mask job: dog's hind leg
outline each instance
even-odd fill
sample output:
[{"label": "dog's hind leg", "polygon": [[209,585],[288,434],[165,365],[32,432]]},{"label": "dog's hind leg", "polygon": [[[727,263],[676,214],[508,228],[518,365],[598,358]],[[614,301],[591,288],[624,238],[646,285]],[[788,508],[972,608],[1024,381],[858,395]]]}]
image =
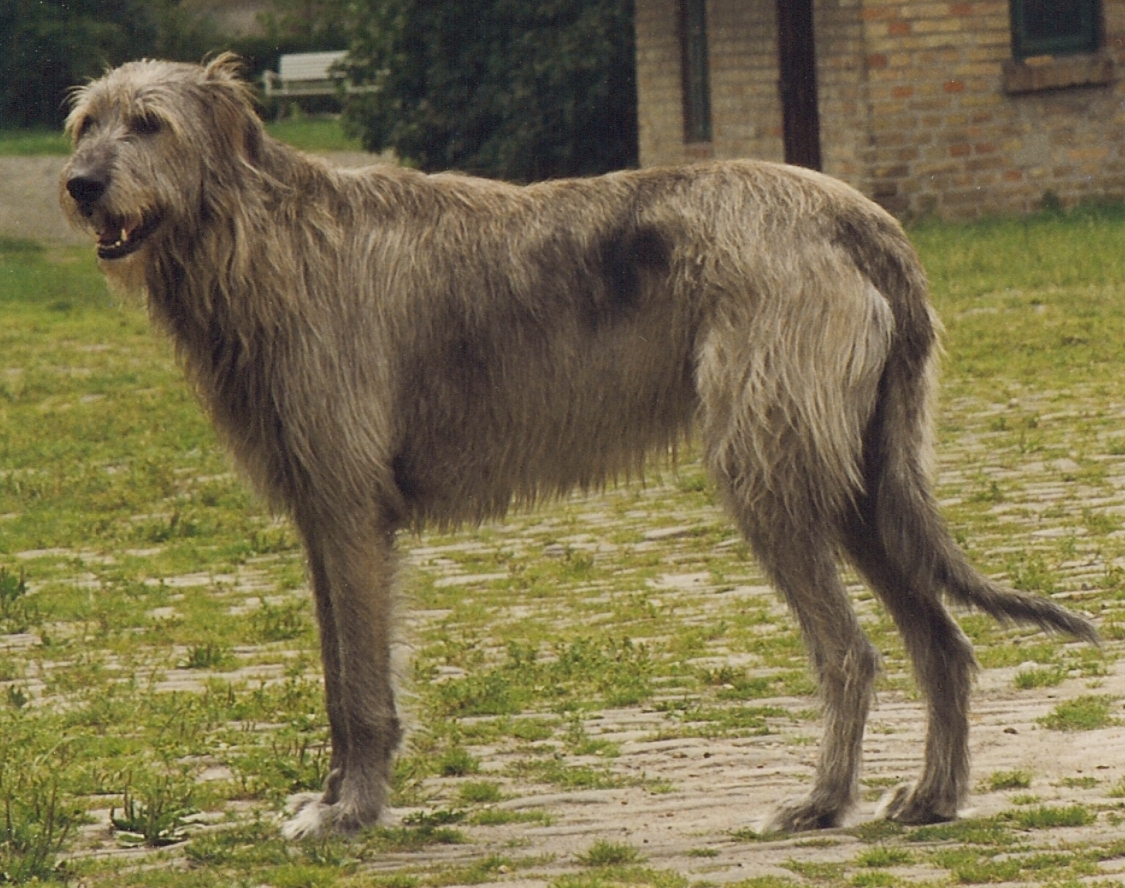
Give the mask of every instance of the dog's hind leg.
[{"label": "dog's hind leg", "polygon": [[897,787],[880,803],[880,813],[889,819],[908,824],[941,822],[954,819],[969,790],[969,700],[976,662],[970,641],[950,615],[934,588],[919,588],[896,571],[880,542],[858,518],[846,529],[844,543],[850,557],[888,609],[901,634],[914,669],[916,681],[928,704],[928,720],[923,769],[917,784]]},{"label": "dog's hind leg", "polygon": [[[843,543],[852,562],[871,585],[898,627],[928,709],[925,758],[919,780],[912,786],[897,787],[880,805],[880,814],[901,823],[936,823],[954,819],[969,789],[969,702],[976,662],[971,644],[939,598],[938,590],[924,582],[925,572],[918,572],[912,580],[896,567],[883,542],[862,515],[870,512],[870,496],[863,496],[852,520],[846,523]],[[900,515],[899,521],[912,521],[912,515]]]},{"label": "dog's hind leg", "polygon": [[862,432],[873,410],[892,320],[885,299],[829,248],[813,240],[796,253],[802,258],[797,267],[776,269],[776,276],[791,283],[785,292],[754,294],[754,299],[729,299],[698,349],[696,373],[701,433],[707,462],[738,525],[798,621],[822,695],[824,731],[813,791],[804,799],[783,806],[768,824],[772,830],[793,831],[836,826],[857,799],[863,735],[880,657],[863,632],[836,567],[841,521],[862,486],[860,467]]},{"label": "dog's hind leg", "polygon": [[744,464],[735,470],[730,459],[709,460],[727,504],[763,566],[797,618],[822,696],[824,730],[814,785],[808,797],[783,804],[767,823],[766,830],[791,832],[837,826],[856,801],[864,731],[880,657],[863,632],[836,567],[836,523],[818,515],[819,507],[808,493],[814,486],[807,474],[799,481],[792,466],[786,467],[786,497],[777,490],[768,470]]},{"label": "dog's hind leg", "polygon": [[402,737],[393,688],[391,658],[394,567],[393,534],[376,528],[349,541],[350,534],[335,530],[306,533],[321,636],[327,706],[333,745],[330,770],[322,797],[305,805],[282,829],[287,838],[303,838],[333,832],[350,832],[374,823],[385,805],[390,782],[393,755]]},{"label": "dog's hind leg", "polygon": [[767,830],[789,832],[837,826],[856,801],[864,731],[880,657],[863,633],[836,568],[833,540],[820,529],[784,522],[783,513],[772,512],[755,524],[744,528],[760,560],[798,620],[822,697],[824,731],[813,789],[806,798],[783,804],[767,823]]}]

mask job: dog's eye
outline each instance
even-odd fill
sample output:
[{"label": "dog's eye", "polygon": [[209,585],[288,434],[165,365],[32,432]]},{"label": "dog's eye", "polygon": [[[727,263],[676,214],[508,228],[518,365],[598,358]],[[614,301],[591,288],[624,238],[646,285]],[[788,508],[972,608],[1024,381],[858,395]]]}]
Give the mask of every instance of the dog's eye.
[{"label": "dog's eye", "polygon": [[93,126],[94,122],[93,118],[89,116],[85,116],[80,119],[74,129],[74,136],[76,140],[80,139],[88,133]]},{"label": "dog's eye", "polygon": [[145,114],[143,115],[138,115],[130,119],[129,124],[129,128],[132,133],[139,135],[152,135],[161,131],[161,122],[159,118],[153,115]]}]

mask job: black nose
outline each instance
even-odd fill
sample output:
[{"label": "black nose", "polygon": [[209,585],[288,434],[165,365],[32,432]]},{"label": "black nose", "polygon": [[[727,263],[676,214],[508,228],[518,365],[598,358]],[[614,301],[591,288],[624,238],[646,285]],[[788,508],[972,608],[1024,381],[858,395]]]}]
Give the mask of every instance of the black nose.
[{"label": "black nose", "polygon": [[90,205],[94,203],[105,193],[109,183],[106,178],[100,176],[86,175],[76,175],[67,180],[66,187],[68,192],[79,204]]}]

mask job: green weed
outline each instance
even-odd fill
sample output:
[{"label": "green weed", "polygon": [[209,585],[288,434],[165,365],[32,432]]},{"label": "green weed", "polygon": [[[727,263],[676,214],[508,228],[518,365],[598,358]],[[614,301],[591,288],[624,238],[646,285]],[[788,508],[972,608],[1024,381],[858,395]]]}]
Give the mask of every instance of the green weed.
[{"label": "green weed", "polygon": [[849,884],[858,888],[893,888],[900,884],[899,880],[890,873],[874,870],[858,872],[852,877]]},{"label": "green weed", "polygon": [[504,874],[509,872],[515,865],[512,859],[495,853],[473,861],[467,865],[452,867],[436,874],[428,880],[429,884],[438,887],[448,885],[474,885],[492,882],[502,879]]},{"label": "green weed", "polygon": [[546,826],[554,822],[554,818],[547,811],[537,810],[510,810],[499,808],[487,808],[471,814],[468,819],[470,823],[480,826],[496,826],[525,823]]},{"label": "green weed", "polygon": [[438,773],[447,777],[460,777],[477,773],[480,769],[480,760],[461,748],[454,748],[443,752],[438,761]]},{"label": "green weed", "polygon": [[995,857],[977,848],[959,848],[936,851],[931,858],[935,864],[950,871],[956,881],[965,884],[981,884],[1016,881],[1025,870],[1020,859],[1016,857]]},{"label": "green weed", "polygon": [[914,855],[907,849],[880,845],[864,850],[857,858],[858,865],[865,867],[877,868],[908,865],[914,861]]},{"label": "green weed", "polygon": [[441,827],[463,822],[467,816],[464,811],[449,809],[438,809],[433,811],[412,813],[402,820],[405,825],[430,829]]},{"label": "green weed", "polygon": [[111,812],[110,819],[118,834],[118,841],[128,845],[143,844],[152,847],[159,847],[184,841],[186,837],[185,819],[199,811],[193,804],[193,789],[189,780],[167,775],[139,786],[131,786],[125,790],[120,814],[115,807]]},{"label": "green weed", "polygon": [[1014,810],[1003,816],[1020,829],[1047,829],[1059,827],[1072,827],[1083,826],[1093,823],[1096,819],[1096,815],[1081,805],[1073,805],[1064,807],[1039,806],[1034,808]]},{"label": "green weed", "polygon": [[1083,695],[1073,699],[1060,702],[1049,715],[1039,719],[1040,723],[1053,730],[1066,731],[1080,731],[1093,730],[1116,724],[1117,720],[1111,715],[1115,708],[1115,701],[1112,697],[1096,695]]},{"label": "green weed", "polygon": [[469,781],[461,785],[458,789],[458,795],[461,802],[467,804],[490,804],[499,802],[504,798],[499,784],[489,781]]},{"label": "green weed", "polygon": [[257,634],[261,641],[267,642],[288,641],[311,634],[312,626],[306,614],[307,606],[306,602],[296,602],[280,605],[274,605],[263,601],[261,607],[254,615],[254,622]]},{"label": "green weed", "polygon": [[566,874],[553,879],[549,884],[550,888],[618,888],[618,886],[648,886],[648,888],[688,888],[689,882],[685,876],[669,870],[657,870],[645,867],[626,865],[594,868],[578,874]]},{"label": "green weed", "polygon": [[913,843],[954,842],[959,844],[1004,847],[1014,844],[1016,840],[1007,824],[994,818],[968,818],[963,820],[914,828],[907,833],[906,840]]},{"label": "green weed", "polygon": [[220,669],[233,663],[233,659],[227,647],[220,642],[204,642],[192,646],[189,650],[182,668],[193,669]]},{"label": "green weed", "polygon": [[735,882],[729,884],[729,888],[798,888],[805,883],[795,881],[786,877],[767,875],[769,876],[761,876]]},{"label": "green weed", "polygon": [[633,846],[605,840],[599,840],[584,852],[576,855],[579,862],[587,866],[596,867],[621,866],[634,863],[639,860],[639,850]]},{"label": "green weed", "polygon": [[299,718],[290,723],[240,745],[240,751],[227,759],[240,794],[250,798],[280,801],[291,793],[320,790],[328,773],[329,753],[326,732],[315,720]]},{"label": "green weed", "polygon": [[422,822],[398,827],[378,827],[371,831],[366,845],[374,851],[381,854],[392,853],[416,852],[434,845],[461,845],[467,841],[463,832],[448,826],[438,825],[428,822]]},{"label": "green weed", "polygon": [[810,862],[791,858],[783,864],[785,868],[815,883],[820,882],[835,883],[842,879],[846,871],[846,864],[838,862]]},{"label": "green weed", "polygon": [[[868,844],[881,844],[902,836],[906,828],[902,825],[889,820],[872,820],[850,828],[849,832],[854,835],[861,841]],[[895,779],[890,781],[888,785],[898,784],[899,780]]]},{"label": "green weed", "polygon": [[512,723],[509,732],[512,737],[528,742],[535,742],[544,740],[549,738],[555,733],[550,724],[538,719],[518,719]]},{"label": "green weed", "polygon": [[12,574],[5,567],[0,567],[0,634],[25,632],[38,618],[37,612],[28,598],[28,589],[24,573]]},{"label": "green weed", "polygon": [[681,723],[678,734],[707,737],[728,736],[732,734],[751,735],[764,735],[772,733],[771,719],[791,720],[791,713],[782,707],[767,706],[711,707],[691,703],[682,708],[668,708],[666,703],[665,709]]},{"label": "green weed", "polygon": [[1021,770],[994,772],[986,782],[987,788],[992,791],[998,791],[1030,788],[1032,777],[1030,772]]},{"label": "green weed", "polygon": [[405,872],[396,872],[387,874],[375,873],[367,876],[371,888],[416,888],[420,883],[419,877]]},{"label": "green weed", "polygon": [[1008,569],[1011,584],[1016,589],[1048,595],[1056,591],[1058,587],[1055,572],[1049,568],[1041,555],[1035,554],[1028,556],[1024,556],[1009,562]]},{"label": "green weed", "polygon": [[1058,685],[1067,677],[1067,670],[1059,665],[1045,668],[1034,667],[1022,669],[1017,672],[1014,681],[1017,688],[1024,690],[1043,687],[1053,687]]},{"label": "green weed", "polygon": [[607,789],[632,785],[638,781],[616,775],[609,768],[584,765],[568,765],[561,757],[553,756],[549,759],[524,761],[515,763],[506,770],[514,777],[538,781],[569,790],[590,789]]},{"label": "green weed", "polygon": [[12,774],[0,765],[0,803],[3,807],[0,829],[0,881],[16,884],[54,881],[63,875],[58,859],[79,819],[78,811],[59,798],[59,783],[41,774]]},{"label": "green weed", "polygon": [[718,698],[735,700],[752,699],[776,695],[783,692],[779,686],[778,677],[772,676],[748,675],[745,670],[737,670],[727,666],[712,670],[704,670],[699,676],[704,685],[716,687]]}]

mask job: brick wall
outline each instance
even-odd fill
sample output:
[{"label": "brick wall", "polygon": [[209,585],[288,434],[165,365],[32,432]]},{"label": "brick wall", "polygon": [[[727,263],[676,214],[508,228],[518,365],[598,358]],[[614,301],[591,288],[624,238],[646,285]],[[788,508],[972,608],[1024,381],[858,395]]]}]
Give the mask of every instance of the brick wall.
[{"label": "brick wall", "polygon": [[643,166],[682,162],[684,157],[681,69],[681,56],[676,23],[677,0],[635,0],[638,113],[638,134],[640,161]]},{"label": "brick wall", "polygon": [[773,3],[735,2],[728,0],[708,0],[707,15],[710,49],[710,70],[715,154],[720,157],[751,156],[772,160],[783,160],[781,103],[777,85],[777,28],[775,7]]},{"label": "brick wall", "polygon": [[773,3],[707,0],[707,17],[713,136],[711,144],[685,144],[678,0],[635,0],[640,159],[643,166],[664,165],[717,157],[755,157],[780,161],[783,155],[780,100],[777,89],[776,50],[776,23]]},{"label": "brick wall", "polygon": [[825,170],[857,187],[861,186],[870,160],[870,146],[866,123],[868,114],[866,72],[862,64],[864,31],[860,14],[863,0],[836,0],[829,3],[819,2],[814,5],[814,25],[818,63],[818,83],[822,165]]},{"label": "brick wall", "polygon": [[[860,188],[900,216],[966,217],[1034,209],[1048,193],[1067,204],[1083,199],[1125,196],[1125,0],[1105,0],[1105,50],[1097,57],[1061,57],[1053,62],[1016,66],[1011,62],[1009,0],[818,0],[815,7],[822,156],[825,171]],[[775,0],[707,0],[714,141],[708,146],[684,145],[677,0],[636,0],[641,163],[647,165],[683,162],[708,156],[780,159],[783,155],[776,47]]]},{"label": "brick wall", "polygon": [[[682,76],[678,28],[679,0],[636,0],[637,57],[640,159],[644,166],[663,165],[708,158],[752,157],[779,161],[784,158],[781,105],[778,90],[776,0],[707,0],[707,14],[710,48],[710,73],[714,138],[710,145],[685,145],[683,137]],[[866,117],[860,0],[841,0],[816,6],[822,145],[825,166],[845,180],[858,184],[863,175],[866,134],[855,124]]]},{"label": "brick wall", "polygon": [[[1106,54],[1118,66],[1113,83],[1022,91],[1011,58],[1008,0],[972,0],[968,2],[865,0],[862,9],[870,106],[871,163],[861,187],[899,215],[974,216],[990,212],[1025,212],[1038,206],[1049,192],[1065,203],[1092,198],[1125,196],[1125,118],[1120,109],[1125,90],[1120,80],[1121,40],[1125,2],[1106,0]],[[1101,70],[1066,74],[1076,61],[1062,57],[1054,62],[1029,66],[1041,73],[1040,83],[1099,79]]]}]

